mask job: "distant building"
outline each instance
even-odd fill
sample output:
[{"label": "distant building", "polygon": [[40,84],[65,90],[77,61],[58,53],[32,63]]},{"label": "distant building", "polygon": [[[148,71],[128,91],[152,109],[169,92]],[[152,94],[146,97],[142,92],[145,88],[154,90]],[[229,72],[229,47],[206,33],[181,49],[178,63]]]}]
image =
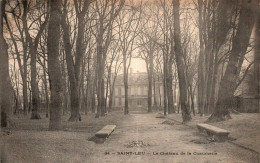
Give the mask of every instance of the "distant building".
[{"label": "distant building", "polygon": [[[135,73],[129,73],[128,80],[128,97],[129,109],[142,108],[147,108],[148,102],[148,77],[147,73],[141,72],[137,72]],[[114,88],[113,107],[116,108],[120,108],[124,107],[125,101],[125,91],[124,87],[123,74],[121,74],[117,77]],[[152,107],[154,104],[154,97],[155,97],[157,105],[158,106],[163,103],[163,83],[161,79],[161,76],[157,74],[153,74],[155,75],[155,80],[153,81],[152,100]],[[154,88],[155,86],[155,90],[154,92]]]},{"label": "distant building", "polygon": [[235,92],[234,97],[235,95],[235,103],[237,111],[242,112],[259,112],[260,110],[260,105],[259,107],[260,101],[259,96],[260,98],[260,92],[255,92],[256,90],[256,88],[255,88],[257,80],[255,79],[254,78],[254,68],[250,69],[244,79]]}]

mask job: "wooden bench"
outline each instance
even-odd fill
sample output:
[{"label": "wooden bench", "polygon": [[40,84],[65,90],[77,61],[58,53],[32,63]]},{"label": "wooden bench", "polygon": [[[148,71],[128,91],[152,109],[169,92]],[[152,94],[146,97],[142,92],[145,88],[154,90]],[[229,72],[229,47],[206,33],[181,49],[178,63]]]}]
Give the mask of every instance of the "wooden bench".
[{"label": "wooden bench", "polygon": [[96,137],[101,138],[106,138],[113,132],[116,127],[116,125],[106,125],[105,127],[98,131],[95,135]]},{"label": "wooden bench", "polygon": [[214,136],[214,138],[218,141],[223,141],[227,139],[230,132],[226,130],[207,124],[203,123],[199,123],[201,124],[197,124],[197,126],[198,130],[202,132],[205,131],[206,131],[206,133],[210,136]]}]

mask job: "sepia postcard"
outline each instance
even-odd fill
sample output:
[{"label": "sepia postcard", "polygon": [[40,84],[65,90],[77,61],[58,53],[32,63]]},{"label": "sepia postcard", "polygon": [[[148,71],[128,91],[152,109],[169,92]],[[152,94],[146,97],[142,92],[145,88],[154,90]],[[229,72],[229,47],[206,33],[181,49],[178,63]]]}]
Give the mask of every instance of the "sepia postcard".
[{"label": "sepia postcard", "polygon": [[0,163],[121,163],[259,163],[260,157],[260,0],[255,0],[0,0],[1,9],[0,34],[0,108],[1,112],[0,143]]}]

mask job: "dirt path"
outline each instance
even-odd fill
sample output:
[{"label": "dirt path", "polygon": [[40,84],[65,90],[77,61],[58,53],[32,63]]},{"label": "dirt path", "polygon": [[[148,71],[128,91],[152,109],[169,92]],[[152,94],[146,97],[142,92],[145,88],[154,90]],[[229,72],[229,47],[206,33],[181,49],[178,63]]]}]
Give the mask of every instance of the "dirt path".
[{"label": "dirt path", "polygon": [[[198,132],[180,124],[169,125],[161,123],[166,119],[155,118],[156,114],[132,114],[127,117],[116,129],[109,139],[103,144],[97,144],[91,156],[90,162],[184,162],[182,163],[191,162],[197,163],[202,162],[242,162],[257,162],[256,158],[252,158],[248,152],[239,150],[243,150],[226,143],[195,144],[194,142],[201,140],[201,135],[196,134]],[[236,156],[236,152],[242,152],[246,157]]]}]

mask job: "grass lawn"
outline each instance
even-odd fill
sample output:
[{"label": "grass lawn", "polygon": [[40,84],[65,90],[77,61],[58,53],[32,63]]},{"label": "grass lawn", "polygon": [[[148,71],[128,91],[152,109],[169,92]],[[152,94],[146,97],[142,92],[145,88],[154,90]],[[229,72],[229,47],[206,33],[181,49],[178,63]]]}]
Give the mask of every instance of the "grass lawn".
[{"label": "grass lawn", "polygon": [[[229,136],[235,139],[233,142],[235,143],[254,150],[260,153],[260,140],[259,142],[260,136],[260,114],[258,113],[241,113],[239,114],[232,114],[232,119],[225,121],[210,123],[212,125],[227,130],[231,132]],[[209,116],[201,117],[198,115],[194,116],[192,116],[192,121],[187,123],[187,125],[195,128],[197,123],[202,123],[206,121]],[[170,119],[173,119],[178,121],[182,123],[182,119],[181,114],[172,114],[166,116]]]},{"label": "grass lawn", "polygon": [[0,146],[1,144],[1,159],[5,159],[8,162],[42,162],[44,159],[44,162],[51,162],[54,160],[58,160],[62,162],[68,162],[69,160],[73,160],[81,162],[82,158],[86,158],[88,154],[89,155],[93,154],[91,149],[95,146],[94,142],[87,140],[91,137],[99,130],[108,124],[113,124],[117,125],[124,117],[123,112],[113,112],[104,117],[95,118],[95,114],[91,114],[87,115],[81,114],[83,120],[79,122],[68,122],[69,115],[62,116],[62,120],[64,125],[63,130],[59,131],[48,131],[49,119],[42,114],[42,119],[38,120],[30,120],[30,115],[26,116],[20,115],[12,117],[15,123],[15,127],[11,129],[2,130],[1,132]]},{"label": "grass lawn", "polygon": [[[0,154],[1,158],[11,163],[16,162],[34,163],[35,162],[116,162],[148,162],[152,158],[157,162],[182,162],[186,160],[185,162],[236,162],[239,160],[243,160],[247,162],[256,162],[256,156],[249,151],[233,145],[227,142],[215,143],[196,143],[195,141],[207,140],[205,136],[199,134],[196,125],[198,123],[202,123],[209,117],[203,117],[195,116],[187,125],[190,127],[176,123],[182,121],[181,114],[177,114],[167,115],[167,118],[174,123],[168,124],[164,123],[165,119],[157,118],[158,114],[156,113],[149,114],[130,112],[130,115],[124,115],[122,111],[110,112],[106,117],[95,118],[95,114],[86,115],[82,114],[82,121],[78,122],[68,122],[69,115],[62,116],[63,125],[63,129],[59,131],[48,131],[49,119],[42,114],[42,119],[38,120],[30,120],[30,115],[26,116],[20,115],[14,116],[15,127],[0,131]],[[230,137],[234,138],[233,142],[240,145],[259,151],[259,141],[260,114],[246,114],[242,113],[237,115],[232,115],[232,119],[227,121],[212,123],[212,125],[231,131]],[[155,151],[175,151],[177,152],[186,151],[218,152],[217,156],[198,156],[184,157],[160,156],[149,155],[141,156],[131,156],[103,155],[108,151],[116,152],[121,151],[140,151],[153,153]],[[96,132],[108,124],[114,124],[118,127],[104,144],[97,144],[92,141],[88,141]],[[127,144],[137,140],[140,140],[150,145],[145,147],[128,148]]]}]

